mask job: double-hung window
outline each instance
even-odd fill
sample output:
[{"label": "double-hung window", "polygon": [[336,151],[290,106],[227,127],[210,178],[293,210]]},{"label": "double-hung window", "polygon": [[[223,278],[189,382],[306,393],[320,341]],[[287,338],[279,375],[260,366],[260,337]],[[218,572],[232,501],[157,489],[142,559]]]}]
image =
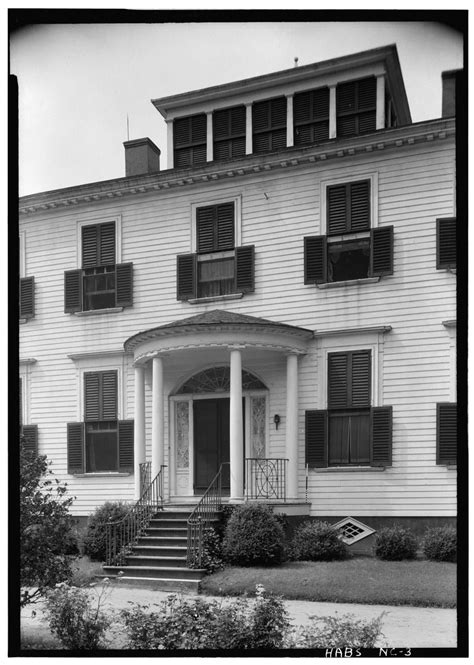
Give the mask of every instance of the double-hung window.
[{"label": "double-hung window", "polygon": [[96,372],[85,372],[83,376],[84,404],[84,420],[80,423],[68,423],[68,467],[69,473],[85,473],[133,471],[133,420],[118,421],[118,379],[116,369]]},{"label": "double-hung window", "polygon": [[326,210],[326,235],[304,237],[305,284],[313,283],[318,284],[349,281],[393,274],[393,226],[372,228],[371,179],[329,185],[325,188]]},{"label": "double-hung window", "polygon": [[309,467],[386,466],[391,465],[392,429],[392,411],[390,406],[372,407],[372,353],[370,349],[362,349],[329,353],[327,357],[327,409],[319,410],[310,410],[306,412],[306,461]]},{"label": "double-hung window", "polygon": [[116,223],[112,221],[98,224],[85,225],[81,226],[81,268],[77,270],[70,270],[65,272],[65,313],[72,313],[82,311],[103,310],[118,307],[125,307],[133,305],[133,263],[116,263]]},{"label": "double-hung window", "polygon": [[188,300],[219,297],[250,292],[254,291],[254,246],[236,246],[236,202],[232,201],[195,208],[195,224],[196,252],[191,254],[177,255],[177,300]]},{"label": "double-hung window", "polygon": [[206,163],[207,157],[207,122],[206,113],[175,119],[173,123],[174,159],[174,168],[188,167]]}]

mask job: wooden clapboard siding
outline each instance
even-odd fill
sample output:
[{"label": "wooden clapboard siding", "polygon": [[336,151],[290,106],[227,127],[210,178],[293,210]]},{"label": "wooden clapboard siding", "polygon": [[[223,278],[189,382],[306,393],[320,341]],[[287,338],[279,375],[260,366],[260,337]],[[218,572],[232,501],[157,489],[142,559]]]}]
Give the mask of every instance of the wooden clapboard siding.
[{"label": "wooden clapboard siding", "polygon": [[[37,287],[36,318],[21,328],[21,357],[34,357],[38,361],[30,370],[29,420],[39,425],[41,451],[48,454],[58,474],[66,474],[65,422],[77,422],[77,368],[66,355],[90,350],[120,350],[125,339],[136,332],[205,311],[202,305],[176,301],[176,254],[191,252],[191,204],[206,204],[241,196],[242,212],[241,245],[255,245],[255,292],[235,301],[210,304],[205,309],[218,308],[253,315],[321,331],[366,326],[391,325],[393,330],[385,335],[383,352],[382,403],[394,406],[393,467],[382,472],[310,472],[309,498],[313,503],[313,514],[404,515],[454,515],[455,493],[453,473],[436,465],[436,402],[449,401],[449,337],[440,322],[455,318],[455,277],[436,268],[436,218],[453,216],[453,143],[447,140],[287,169],[277,169],[252,175],[128,197],[30,215],[19,223],[26,232],[28,274],[34,275]],[[321,181],[362,178],[376,171],[378,175],[378,226],[394,226],[394,273],[376,284],[322,289],[303,284],[303,237],[322,234],[320,203]],[[80,317],[64,314],[63,271],[77,268],[77,221],[96,222],[121,215],[121,262],[134,262],[134,305],[120,313]],[[71,493],[77,496],[74,506],[75,514],[85,514],[105,500],[133,497],[133,476],[109,478],[67,478]],[[324,407],[319,391],[316,341],[299,363],[299,489],[304,494],[304,410]],[[274,429],[273,414],[285,414],[285,364],[273,367],[262,358],[261,375],[269,387],[268,425],[271,456],[285,456],[285,426]],[[134,371],[128,358],[124,369],[124,418],[133,418]],[[151,376],[148,370],[145,393],[148,415],[151,408]],[[165,376],[166,391],[173,390],[180,376]],[[147,453],[150,457],[151,419],[146,420]],[[165,438],[169,436],[168,407],[166,403]],[[284,281],[282,277],[282,255],[285,262]]]}]

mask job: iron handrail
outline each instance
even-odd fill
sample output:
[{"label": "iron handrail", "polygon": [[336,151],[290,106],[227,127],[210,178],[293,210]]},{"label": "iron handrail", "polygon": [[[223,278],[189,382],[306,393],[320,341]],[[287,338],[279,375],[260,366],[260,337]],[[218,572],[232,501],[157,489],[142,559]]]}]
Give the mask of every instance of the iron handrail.
[{"label": "iron handrail", "polygon": [[222,463],[218,471],[200,500],[191,513],[187,521],[187,566],[192,567],[202,568],[203,546],[203,539],[205,530],[209,525],[212,515],[222,507],[222,474],[223,466],[230,463]]},{"label": "iron handrail", "polygon": [[106,565],[126,565],[126,557],[130,553],[132,544],[138,540],[148,526],[153,515],[159,510],[163,508],[163,478],[165,465],[161,465],[160,470],[153,480],[145,487],[139,499],[126,515],[120,520],[106,524]]}]

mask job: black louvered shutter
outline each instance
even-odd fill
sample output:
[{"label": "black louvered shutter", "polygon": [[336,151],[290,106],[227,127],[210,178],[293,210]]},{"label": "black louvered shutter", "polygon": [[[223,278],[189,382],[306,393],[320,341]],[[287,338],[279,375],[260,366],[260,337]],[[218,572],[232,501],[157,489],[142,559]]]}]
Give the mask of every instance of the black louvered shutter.
[{"label": "black louvered shutter", "polygon": [[224,251],[234,249],[234,202],[217,205],[217,244],[215,248],[218,251]]},{"label": "black louvered shutter", "polygon": [[191,141],[191,128],[190,117],[175,119],[173,123],[173,134],[175,148],[176,147],[189,144]]},{"label": "black louvered shutter", "polygon": [[349,389],[350,383],[349,379],[350,375],[350,353],[330,353],[328,356],[328,409],[339,409],[351,406],[350,401]]},{"label": "black louvered shutter", "polygon": [[216,230],[217,206],[206,206],[197,209],[196,214],[197,236],[197,251],[200,253],[210,253],[216,249]]},{"label": "black louvered shutter", "polygon": [[101,389],[100,372],[88,372],[84,374],[84,420],[89,422],[92,421],[98,421],[101,419],[100,398]]},{"label": "black louvered shutter", "polygon": [[355,82],[346,82],[348,83],[339,84],[336,89],[336,102],[337,114],[342,113],[356,111],[356,86]]},{"label": "black louvered shutter", "polygon": [[448,465],[455,465],[457,462],[457,403],[437,403],[437,464]]},{"label": "black louvered shutter", "polygon": [[187,300],[196,298],[197,282],[197,255],[194,254],[177,255],[177,300]]},{"label": "black louvered shutter", "polygon": [[326,410],[307,410],[305,413],[305,463],[311,468],[323,468],[328,466],[328,419]]},{"label": "black louvered shutter", "polygon": [[310,236],[304,238],[304,284],[312,284],[323,283],[327,281],[327,247],[326,236]]},{"label": "black louvered shutter", "polygon": [[65,271],[64,276],[64,288],[65,298],[64,309],[65,313],[73,313],[82,310],[82,270],[78,269],[79,270],[73,270]]},{"label": "black louvered shutter", "polygon": [[116,306],[129,307],[133,305],[133,263],[125,263],[116,265]]},{"label": "black louvered shutter", "polygon": [[20,305],[19,303],[20,310],[19,315],[21,319],[29,319],[35,317],[35,288],[34,277],[25,277],[20,279]]},{"label": "black louvered shutter", "polygon": [[102,266],[115,264],[115,222],[109,222],[111,223],[99,224],[99,247],[98,251],[99,265]]},{"label": "black louvered shutter", "polygon": [[117,371],[105,371],[100,373],[101,387],[100,404],[101,408],[100,419],[105,420],[112,421],[117,419],[117,394],[118,390],[117,375]]},{"label": "black louvered shutter", "polygon": [[247,293],[254,292],[255,288],[254,268],[255,260],[255,249],[253,245],[249,245],[245,246],[237,247],[235,251],[235,291],[238,293]]},{"label": "black louvered shutter", "polygon": [[134,466],[134,421],[131,420],[118,421],[119,472],[133,472]]},{"label": "black louvered shutter", "polygon": [[358,93],[357,107],[358,111],[361,111],[375,108],[376,104],[376,80],[374,76],[358,81],[357,86],[357,95]]},{"label": "black louvered shutter", "polygon": [[84,268],[95,267],[99,265],[99,244],[98,240],[99,236],[99,225],[82,226],[82,267]]},{"label": "black louvered shutter", "polygon": [[262,130],[268,130],[270,127],[270,101],[260,101],[262,102],[257,102],[252,105],[252,128],[254,132]]},{"label": "black louvered shutter", "polygon": [[67,454],[68,474],[80,474],[84,473],[84,423],[67,423]]},{"label": "black louvered shutter", "polygon": [[371,412],[371,466],[392,466],[392,406],[382,406],[380,407],[372,407]]},{"label": "black louvered shutter", "polygon": [[371,385],[371,354],[370,350],[352,351],[350,357],[351,385],[350,403],[347,405],[353,408],[361,408],[370,406]]},{"label": "black louvered shutter", "polygon": [[347,185],[343,184],[331,186],[327,188],[327,230],[329,235],[339,235],[344,233],[348,230],[348,208],[351,204],[348,196]]},{"label": "black louvered shutter", "polygon": [[448,268],[456,268],[456,218],[447,218],[445,219],[437,219],[437,269]]},{"label": "black louvered shutter", "polygon": [[207,118],[206,114],[200,114],[191,117],[191,139],[193,143],[206,143],[207,139]]},{"label": "black louvered shutter", "polygon": [[382,227],[371,230],[370,255],[370,275],[373,276],[393,275],[393,226],[388,227]]},{"label": "black louvered shutter", "polygon": [[22,427],[23,443],[24,449],[29,452],[36,454],[38,453],[38,425],[25,425]]},{"label": "black louvered shutter", "polygon": [[366,180],[352,183],[349,184],[350,198],[350,222],[348,230],[355,232],[367,230],[370,228],[370,181]]}]

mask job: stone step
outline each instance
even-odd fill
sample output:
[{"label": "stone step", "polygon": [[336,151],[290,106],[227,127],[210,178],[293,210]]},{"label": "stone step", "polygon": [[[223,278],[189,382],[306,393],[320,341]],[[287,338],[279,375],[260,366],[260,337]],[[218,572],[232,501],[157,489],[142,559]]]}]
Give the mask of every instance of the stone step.
[{"label": "stone step", "polygon": [[187,538],[187,527],[171,528],[149,527],[146,530],[146,536],[159,537],[176,537]]},{"label": "stone step", "polygon": [[136,588],[143,588],[160,591],[179,592],[185,592],[188,594],[198,594],[199,590],[200,580],[180,579],[175,579],[165,578],[161,579],[142,577],[129,577],[125,575],[118,578],[113,578],[113,585],[126,586]]},{"label": "stone step", "polygon": [[133,555],[140,556],[149,556],[186,558],[187,552],[186,542],[181,546],[168,546],[149,544],[138,544],[133,547]]},{"label": "stone step", "polygon": [[163,556],[160,554],[139,554],[134,548],[133,554],[127,557],[127,567],[134,566],[163,567],[186,567],[187,563],[187,559],[186,556]]},{"label": "stone step", "polygon": [[175,546],[180,547],[187,547],[187,537],[181,536],[161,536],[145,535],[138,538],[137,546],[147,545],[156,546],[171,547]]},{"label": "stone step", "polygon": [[205,573],[205,570],[176,567],[154,566],[103,566],[104,573],[109,576],[116,576],[121,572],[124,574],[119,577],[136,578],[165,579],[192,580],[200,581]]}]

